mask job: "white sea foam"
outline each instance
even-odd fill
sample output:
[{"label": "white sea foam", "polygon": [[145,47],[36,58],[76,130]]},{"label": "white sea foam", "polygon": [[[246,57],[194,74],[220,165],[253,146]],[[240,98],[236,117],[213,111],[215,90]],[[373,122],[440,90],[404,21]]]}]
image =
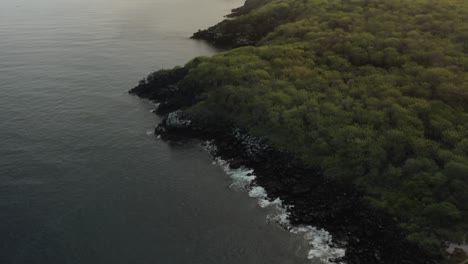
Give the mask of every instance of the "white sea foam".
[{"label": "white sea foam", "polygon": [[263,199],[267,198],[267,194],[265,189],[263,187],[259,186],[254,186],[250,189],[249,194],[249,196],[253,198]]},{"label": "white sea foam", "polygon": [[303,234],[304,238],[308,243],[311,248],[308,253],[308,259],[313,260],[319,260],[325,263],[330,263],[330,260],[334,260],[345,256],[345,249],[334,247],[331,234],[325,230],[310,226],[302,226],[298,227],[291,227],[290,232],[297,234]]},{"label": "white sea foam", "polygon": [[[345,249],[337,247],[333,242],[332,235],[324,229],[319,229],[312,226],[291,226],[289,219],[288,207],[284,205],[282,200],[278,198],[274,199],[270,199],[266,191],[263,187],[254,184],[255,176],[252,169],[243,167],[236,169],[231,169],[228,162],[219,158],[214,158],[213,165],[217,164],[222,167],[225,172],[229,175],[232,180],[230,187],[234,189],[248,192],[249,197],[258,199],[258,203],[261,208],[267,208],[272,211],[267,216],[267,221],[277,223],[290,232],[295,234],[302,235],[310,247],[307,258],[313,261],[319,261],[326,264],[336,263],[335,260],[345,256]],[[211,152],[216,151],[216,146],[208,141],[203,148]]]},{"label": "white sea foam", "polygon": [[147,132],[146,130],[146,135],[153,135],[154,133],[154,131],[152,130],[148,130]]},{"label": "white sea foam", "polygon": [[248,169],[244,168],[233,169],[229,168],[229,163],[221,159],[217,158],[216,157],[215,162],[222,167],[225,172],[229,175],[232,180],[232,182],[230,186],[230,188],[237,190],[248,191],[251,185],[251,184],[256,177],[253,174],[253,170]]}]

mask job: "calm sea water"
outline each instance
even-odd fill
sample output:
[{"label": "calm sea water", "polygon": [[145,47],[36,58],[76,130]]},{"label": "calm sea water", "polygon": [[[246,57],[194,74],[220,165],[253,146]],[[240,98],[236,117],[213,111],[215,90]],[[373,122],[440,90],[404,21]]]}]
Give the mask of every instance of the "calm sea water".
[{"label": "calm sea water", "polygon": [[283,231],[275,225],[265,223],[266,212],[259,208],[256,201],[241,193],[229,189],[230,180],[218,166],[213,166],[210,157],[195,144],[175,147],[158,140],[150,133],[159,119],[149,112],[155,106],[128,95],[127,90],[136,84],[139,79],[151,71],[184,63],[195,56],[215,54],[215,50],[204,43],[187,39],[193,31],[216,23],[232,8],[243,4],[239,0],[0,0],[0,264],[132,263],[149,263],[175,264],[182,263],[218,264],[241,263],[304,263],[305,254],[302,239]]}]

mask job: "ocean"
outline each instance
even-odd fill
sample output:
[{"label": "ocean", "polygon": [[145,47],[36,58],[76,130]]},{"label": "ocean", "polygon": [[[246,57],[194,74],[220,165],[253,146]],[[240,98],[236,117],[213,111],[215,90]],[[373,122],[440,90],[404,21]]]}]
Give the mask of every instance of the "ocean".
[{"label": "ocean", "polygon": [[231,188],[232,180],[197,142],[181,145],[171,145],[156,138],[152,131],[160,119],[150,111],[156,107],[150,102],[128,95],[127,91],[150,72],[183,64],[197,56],[214,54],[219,51],[205,43],[187,38],[194,32],[216,23],[233,8],[242,5],[240,0],[0,0],[0,264],[126,263],[131,264],[153,263],[158,264],[248,264],[273,263],[286,264],[307,263],[307,247],[302,237],[285,231],[276,224],[267,223],[268,210],[260,208],[257,200],[249,197],[245,192]]}]

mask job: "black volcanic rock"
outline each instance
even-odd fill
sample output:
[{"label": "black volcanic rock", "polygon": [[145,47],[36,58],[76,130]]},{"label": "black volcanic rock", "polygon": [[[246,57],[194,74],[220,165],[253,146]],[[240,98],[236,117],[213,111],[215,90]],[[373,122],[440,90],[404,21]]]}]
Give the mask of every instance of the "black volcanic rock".
[{"label": "black volcanic rock", "polygon": [[406,240],[406,235],[390,215],[382,210],[372,207],[366,202],[364,194],[353,186],[322,176],[320,169],[307,166],[289,153],[274,148],[265,140],[254,137],[239,129],[234,129],[227,127],[223,130],[218,128],[215,133],[210,132],[210,127],[204,127],[196,121],[197,117],[181,111],[176,111],[167,115],[156,131],[163,139],[176,140],[191,138],[212,139],[216,147],[213,155],[231,162],[230,167],[235,169],[243,166],[254,169],[257,184],[265,188],[270,198],[280,198],[287,207],[290,214],[290,222],[294,225],[309,225],[324,229],[331,233],[337,246],[346,247],[346,254],[342,261],[348,264],[368,263],[377,264],[434,264],[435,260],[415,244]]},{"label": "black volcanic rock", "polygon": [[181,67],[168,70],[160,70],[155,72],[151,74],[145,79],[141,80],[138,85],[129,91],[130,94],[134,94],[140,97],[161,102],[163,102],[177,95],[179,90],[177,86],[178,82],[185,77],[188,72],[187,68]]}]

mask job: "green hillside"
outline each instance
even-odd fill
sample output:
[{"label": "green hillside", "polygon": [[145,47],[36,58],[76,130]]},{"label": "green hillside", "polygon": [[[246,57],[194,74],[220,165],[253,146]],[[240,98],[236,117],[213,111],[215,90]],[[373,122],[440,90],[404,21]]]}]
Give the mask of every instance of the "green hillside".
[{"label": "green hillside", "polygon": [[321,168],[325,176],[352,183],[366,191],[370,203],[391,213],[408,233],[408,238],[431,250],[440,249],[443,241],[460,241],[468,230],[468,1],[452,0],[248,0],[248,5],[235,11],[231,18],[206,31],[197,32],[195,37],[207,39],[219,45],[230,47],[250,45],[229,50],[213,57],[197,58],[184,67],[188,72],[178,84],[183,93],[196,99],[189,110],[211,120],[226,119],[256,135],[269,139],[276,147],[285,149],[299,156],[307,163]]}]

